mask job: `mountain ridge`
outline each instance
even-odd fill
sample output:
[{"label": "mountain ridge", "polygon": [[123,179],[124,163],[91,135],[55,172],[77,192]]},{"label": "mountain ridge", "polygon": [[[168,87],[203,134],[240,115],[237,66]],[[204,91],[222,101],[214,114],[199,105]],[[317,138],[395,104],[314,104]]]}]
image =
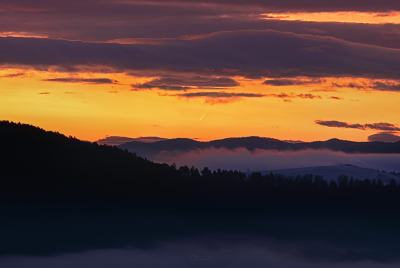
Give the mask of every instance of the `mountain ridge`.
[{"label": "mountain ridge", "polygon": [[324,141],[319,141],[292,143],[270,138],[254,136],[249,137],[229,138],[209,141],[207,142],[198,141],[186,138],[182,138],[170,139],[162,141],[158,141],[151,143],[138,142],[138,141],[129,142],[119,145],[118,147],[144,156],[149,157],[162,151],[176,151],[187,152],[200,149],[201,150],[212,148],[220,149],[223,148],[230,150],[241,148],[245,148],[250,151],[258,149],[284,151],[297,151],[311,149],[318,150],[325,149],[347,153],[386,154],[396,154],[400,153],[400,142],[391,143],[374,141],[372,142],[358,142],[342,140],[335,138]]}]

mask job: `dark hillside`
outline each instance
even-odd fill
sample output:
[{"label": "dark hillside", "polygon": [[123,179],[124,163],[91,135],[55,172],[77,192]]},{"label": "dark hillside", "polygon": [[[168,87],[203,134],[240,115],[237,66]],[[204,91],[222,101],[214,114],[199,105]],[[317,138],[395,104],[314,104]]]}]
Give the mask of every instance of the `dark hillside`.
[{"label": "dark hillside", "polygon": [[103,145],[100,146],[96,143],[84,142],[72,137],[67,137],[59,133],[44,130],[30,125],[0,121],[0,134],[1,146],[0,157],[2,188],[11,191],[25,191],[43,193],[72,191],[119,190],[127,190],[134,185],[150,181],[152,178],[167,177],[171,172],[169,165],[157,164],[115,147]]}]

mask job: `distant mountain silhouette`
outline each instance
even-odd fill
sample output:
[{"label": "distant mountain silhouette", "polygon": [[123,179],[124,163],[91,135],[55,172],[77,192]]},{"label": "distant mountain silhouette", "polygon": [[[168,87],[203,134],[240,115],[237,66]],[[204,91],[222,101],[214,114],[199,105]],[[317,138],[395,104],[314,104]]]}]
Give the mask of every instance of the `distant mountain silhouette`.
[{"label": "distant mountain silhouette", "polygon": [[374,153],[378,154],[391,153],[400,153],[400,142],[393,143],[377,142],[357,142],[335,139],[331,139],[326,141],[304,142],[295,143],[282,141],[277,139],[258,137],[252,136],[254,137],[231,138],[202,142],[194,140],[181,138],[161,141],[157,141],[153,143],[147,143],[134,141],[119,145],[119,148],[126,149],[131,152],[135,152],[139,155],[150,157],[159,153],[162,151],[177,151],[186,152],[197,149],[218,148],[225,148],[231,150],[242,148],[252,151],[256,149],[262,149],[282,151],[296,151],[310,149],[326,149],[334,151],[339,151],[347,153]]},{"label": "distant mountain silhouette", "polygon": [[166,138],[154,137],[143,137],[133,138],[117,136],[107,136],[106,138],[97,140],[96,143],[100,144],[104,145],[103,144],[115,146],[129,142],[134,141],[138,141],[143,142],[150,143],[158,141],[166,140]]}]

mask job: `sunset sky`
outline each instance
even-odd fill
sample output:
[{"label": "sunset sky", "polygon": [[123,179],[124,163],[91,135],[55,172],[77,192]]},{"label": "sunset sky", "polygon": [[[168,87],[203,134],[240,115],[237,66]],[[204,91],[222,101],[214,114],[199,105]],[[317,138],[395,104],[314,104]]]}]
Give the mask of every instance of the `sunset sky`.
[{"label": "sunset sky", "polygon": [[204,140],[232,137],[257,136],[289,140],[313,141],[334,138],[358,141],[396,139],[400,132],[400,1],[385,0],[377,1],[342,0],[336,1],[314,0],[212,0],[139,1],[133,0],[112,1],[96,0],[0,0],[0,119],[27,123],[89,141],[94,141],[109,136],[137,137],[152,136],[167,138],[183,137]]}]

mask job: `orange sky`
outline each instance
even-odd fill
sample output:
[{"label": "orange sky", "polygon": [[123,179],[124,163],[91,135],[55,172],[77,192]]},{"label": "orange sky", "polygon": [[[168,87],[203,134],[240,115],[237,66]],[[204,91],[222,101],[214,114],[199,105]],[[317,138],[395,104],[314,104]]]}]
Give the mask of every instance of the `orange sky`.
[{"label": "orange sky", "polygon": [[385,23],[389,23],[400,24],[400,12],[380,13],[354,12],[317,12],[315,13],[281,13],[277,14],[271,13],[263,14],[266,19],[271,19],[288,20],[292,21],[297,20],[305,21],[326,22],[338,22],[357,23],[380,24]]},{"label": "orange sky", "polygon": [[[248,80],[238,77],[239,87],[223,90],[227,92],[237,92],[271,94],[308,94],[319,95],[321,99],[290,98],[291,102],[284,102],[284,99],[274,97],[246,98],[234,99],[225,103],[214,103],[204,98],[186,98],[162,95],[173,93],[159,90],[131,91],[130,84],[149,81],[153,78],[140,78],[129,76],[123,73],[117,74],[91,74],[83,73],[76,75],[82,78],[98,78],[105,77],[118,80],[119,84],[100,84],[66,83],[42,81],[49,78],[66,77],[65,73],[41,72],[32,70],[7,69],[0,71],[0,109],[1,119],[32,124],[48,130],[58,131],[66,135],[71,135],[84,140],[95,141],[108,135],[133,137],[146,136],[156,136],[168,138],[184,137],[202,140],[209,140],[229,137],[256,136],[308,141],[336,138],[360,141],[365,141],[374,131],[353,129],[331,128],[315,124],[314,120],[334,120],[352,123],[373,123],[382,122],[399,123],[400,105],[400,93],[359,90],[348,88],[334,88],[331,83],[344,84],[349,82],[368,83],[368,80],[343,78],[339,79],[327,79],[322,85],[284,86],[279,87],[262,85],[263,80]],[[6,74],[25,73],[15,77],[5,77]],[[332,96],[342,98],[342,100],[327,99]],[[337,92],[325,92],[319,90],[337,90]]]}]

